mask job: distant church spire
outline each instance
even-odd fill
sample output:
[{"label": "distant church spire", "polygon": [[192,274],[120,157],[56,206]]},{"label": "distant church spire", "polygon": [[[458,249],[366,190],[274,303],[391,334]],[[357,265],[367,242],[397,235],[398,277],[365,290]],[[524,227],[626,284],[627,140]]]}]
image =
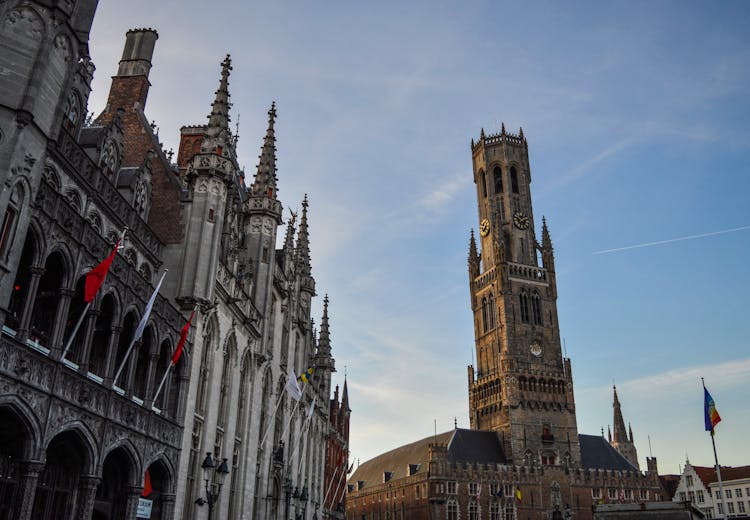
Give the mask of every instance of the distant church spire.
[{"label": "distant church spire", "polygon": [[468,266],[471,278],[474,278],[479,275],[480,259],[475,238],[473,228],[470,234],[470,240],[468,256]]},{"label": "distant church spire", "polygon": [[627,432],[621,410],[621,408],[616,389],[616,386],[613,385],[614,398],[613,403],[614,418],[613,421],[613,442],[620,442],[627,441]]},{"label": "distant church spire", "polygon": [[229,105],[228,79],[231,71],[231,59],[228,54],[221,64],[222,67],[219,88],[217,89],[211,112],[207,119],[209,119],[207,127],[206,136],[210,138],[220,136],[223,132],[227,138],[229,131]]},{"label": "distant church spire", "polygon": [[276,115],[275,101],[268,112],[268,126],[259,158],[259,162],[251,189],[254,196],[264,194],[270,199],[275,199],[277,190],[276,159],[275,133],[274,126]]}]

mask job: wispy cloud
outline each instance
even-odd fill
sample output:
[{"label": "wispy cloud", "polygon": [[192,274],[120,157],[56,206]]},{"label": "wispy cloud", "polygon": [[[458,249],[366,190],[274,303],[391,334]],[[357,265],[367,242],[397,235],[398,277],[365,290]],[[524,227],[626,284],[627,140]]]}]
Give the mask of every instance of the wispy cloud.
[{"label": "wispy cloud", "polygon": [[641,248],[649,247],[666,244],[683,241],[703,238],[741,231],[750,229],[750,226],[742,226],[740,227],[722,230],[700,234],[644,243],[621,247],[592,252],[592,254],[597,255],[606,254]]}]

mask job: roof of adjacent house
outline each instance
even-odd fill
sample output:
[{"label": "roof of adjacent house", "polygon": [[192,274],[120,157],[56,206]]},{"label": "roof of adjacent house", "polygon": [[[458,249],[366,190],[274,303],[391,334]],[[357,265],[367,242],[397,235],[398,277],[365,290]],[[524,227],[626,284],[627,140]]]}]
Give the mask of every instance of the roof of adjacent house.
[{"label": "roof of adjacent house", "polygon": [[[750,478],[750,466],[741,466],[737,467],[725,466],[721,466],[721,477],[723,482],[746,478]],[[692,466],[691,465],[705,486],[708,487],[710,483],[718,482],[717,474],[715,467]]]},{"label": "roof of adjacent house", "polygon": [[602,469],[626,471],[639,471],[629,462],[614,448],[603,437],[594,435],[579,434],[579,442],[581,453],[581,460],[583,468],[592,469]]}]

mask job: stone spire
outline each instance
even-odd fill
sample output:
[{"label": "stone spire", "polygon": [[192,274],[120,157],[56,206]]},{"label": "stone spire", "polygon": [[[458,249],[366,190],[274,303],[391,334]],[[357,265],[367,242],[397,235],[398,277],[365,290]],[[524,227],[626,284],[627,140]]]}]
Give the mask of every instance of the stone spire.
[{"label": "stone spire", "polygon": [[347,380],[345,376],[345,378],[342,393],[341,404],[341,408],[346,412],[351,412],[349,405],[348,393]]},{"label": "stone spire", "polygon": [[632,428],[630,422],[628,424],[629,438],[629,442],[633,443],[633,435]]},{"label": "stone spire", "polygon": [[256,196],[264,194],[270,199],[275,199],[277,188],[276,163],[276,153],[274,125],[276,116],[275,102],[273,102],[271,107],[268,112],[268,126],[259,158],[259,162],[253,183],[251,187],[252,194]]},{"label": "stone spire", "polygon": [[330,356],[331,352],[328,309],[329,300],[327,293],[324,298],[324,305],[319,334],[318,349],[318,355],[325,356]]},{"label": "stone spire", "polygon": [[214,138],[222,138],[225,146],[230,142],[229,119],[229,107],[230,109],[228,86],[228,78],[232,69],[231,64],[231,59],[228,54],[221,64],[222,69],[220,83],[215,95],[215,99],[212,105],[211,112],[208,117],[208,123],[202,151],[213,151],[213,149],[206,150],[205,147]]},{"label": "stone spire", "polygon": [[[296,263],[300,274],[304,276],[310,276],[311,271],[309,241],[308,224],[307,217],[308,201],[307,194],[305,194],[302,204],[302,212],[297,239],[297,252]],[[321,337],[322,335],[322,323],[321,325]]]},{"label": "stone spire", "polygon": [[550,271],[554,271],[554,250],[546,220],[546,219],[543,215],[542,220],[542,255],[543,267]]},{"label": "stone spire", "polygon": [[470,240],[468,256],[468,267],[471,280],[475,279],[479,275],[480,263],[480,257],[478,253],[477,246],[475,238],[473,229],[471,229],[470,236]]},{"label": "stone spire", "polygon": [[613,407],[614,411],[613,428],[613,442],[627,442],[627,432],[625,428],[624,420],[622,415],[621,408],[616,389],[616,386],[613,385],[614,396]]}]

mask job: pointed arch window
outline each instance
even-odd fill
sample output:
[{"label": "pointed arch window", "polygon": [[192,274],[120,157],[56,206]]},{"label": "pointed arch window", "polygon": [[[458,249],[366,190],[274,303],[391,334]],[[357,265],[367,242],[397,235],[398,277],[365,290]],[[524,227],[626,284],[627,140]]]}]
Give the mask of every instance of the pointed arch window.
[{"label": "pointed arch window", "polygon": [[485,334],[488,330],[488,324],[487,303],[487,299],[483,297],[482,302],[482,323],[483,331]]},{"label": "pointed arch window", "polygon": [[447,502],[446,510],[447,514],[447,520],[458,520],[458,503],[453,498]]},{"label": "pointed arch window", "polygon": [[500,167],[496,166],[493,171],[495,193],[498,194],[503,192],[503,188],[502,171]]},{"label": "pointed arch window", "polygon": [[14,238],[18,217],[23,199],[23,189],[19,182],[11,193],[9,201],[0,231],[0,259],[6,262]]},{"label": "pointed arch window", "polygon": [[81,119],[81,104],[77,93],[74,91],[69,94],[64,107],[63,127],[71,134],[75,134],[77,128]]},{"label": "pointed arch window", "polygon": [[528,293],[524,290],[519,294],[520,311],[520,315],[522,323],[529,323],[529,300]]},{"label": "pointed arch window", "polygon": [[541,300],[539,293],[536,291],[534,291],[531,298],[533,323],[536,325],[542,325],[542,321]]},{"label": "pointed arch window", "polygon": [[496,315],[494,294],[490,293],[487,300],[488,304],[488,311],[489,327],[489,331],[495,328]]},{"label": "pointed arch window", "polygon": [[483,197],[487,197],[487,191],[486,176],[484,170],[480,170],[480,180],[482,192]]},{"label": "pointed arch window", "polygon": [[516,194],[519,193],[518,175],[515,167],[511,167],[510,169],[511,185],[512,192]]}]

